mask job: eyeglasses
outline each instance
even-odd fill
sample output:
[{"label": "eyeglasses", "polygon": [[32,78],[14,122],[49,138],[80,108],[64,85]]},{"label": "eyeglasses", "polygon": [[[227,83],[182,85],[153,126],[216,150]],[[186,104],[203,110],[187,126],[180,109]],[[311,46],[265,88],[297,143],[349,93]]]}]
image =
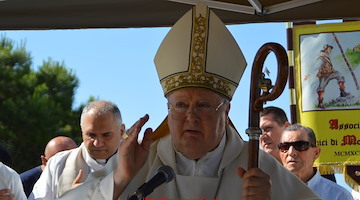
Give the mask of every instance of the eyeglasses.
[{"label": "eyeglasses", "polygon": [[[212,107],[211,105],[207,104],[202,104],[196,105],[196,107],[192,109],[193,114],[194,114],[200,119],[204,121],[206,121],[211,120],[219,109],[224,103],[225,102],[221,102],[217,107]],[[171,117],[175,120],[185,120],[190,112],[189,105],[182,103],[178,103],[172,106],[171,105],[173,104],[168,103],[169,111]]]},{"label": "eyeglasses", "polygon": [[311,142],[303,141],[296,141],[294,142],[289,142],[279,143],[278,146],[281,152],[285,153],[289,150],[290,146],[293,146],[296,150],[301,152],[302,151],[307,151],[311,145],[311,147],[315,146],[309,143]]}]

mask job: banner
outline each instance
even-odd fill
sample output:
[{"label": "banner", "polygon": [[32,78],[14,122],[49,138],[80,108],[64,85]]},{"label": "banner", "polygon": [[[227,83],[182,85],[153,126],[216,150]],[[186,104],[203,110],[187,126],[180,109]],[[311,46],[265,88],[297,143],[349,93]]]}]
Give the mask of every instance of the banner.
[{"label": "banner", "polygon": [[298,122],[313,129],[317,138],[317,145],[321,147],[320,157],[316,160],[315,165],[318,166],[322,174],[331,173],[335,170],[337,172],[346,174],[345,179],[350,186],[357,190],[359,184],[358,180],[360,171],[356,170],[348,175],[347,169],[351,166],[355,166],[360,165],[360,22],[346,22],[344,23],[338,23],[314,25],[301,25],[293,27],[293,41],[295,66],[294,66],[297,115]]}]

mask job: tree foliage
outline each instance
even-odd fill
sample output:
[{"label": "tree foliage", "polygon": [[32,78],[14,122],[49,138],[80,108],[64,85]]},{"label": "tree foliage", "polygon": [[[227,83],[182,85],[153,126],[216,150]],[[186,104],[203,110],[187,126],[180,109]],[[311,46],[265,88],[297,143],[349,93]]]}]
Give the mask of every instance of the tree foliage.
[{"label": "tree foliage", "polygon": [[75,91],[78,86],[78,79],[72,70],[66,68],[64,64],[50,59],[43,62],[41,66],[36,70],[32,69],[32,59],[30,53],[26,50],[24,42],[17,45],[10,39],[3,36],[0,39],[0,140],[0,144],[7,148],[12,156],[13,164],[13,168],[20,173],[33,167],[40,164],[40,155],[43,154],[46,143],[52,138],[56,136],[63,135],[73,138],[77,143],[81,142],[79,119],[83,104],[76,109],[72,108]]},{"label": "tree foliage", "polygon": [[360,51],[348,48],[349,49],[347,49],[345,54],[350,63],[350,65],[354,68],[355,68],[360,65]]}]

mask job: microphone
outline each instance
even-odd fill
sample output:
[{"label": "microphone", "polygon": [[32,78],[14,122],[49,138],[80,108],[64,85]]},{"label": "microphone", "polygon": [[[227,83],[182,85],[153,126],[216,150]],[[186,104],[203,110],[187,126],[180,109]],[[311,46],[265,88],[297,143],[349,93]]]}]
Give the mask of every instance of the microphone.
[{"label": "microphone", "polygon": [[138,188],[134,194],[128,199],[131,200],[140,200],[144,198],[148,195],[153,192],[153,190],[162,184],[166,182],[167,183],[173,179],[174,175],[173,169],[170,167],[165,165],[158,168],[154,175],[150,180],[146,182]]}]

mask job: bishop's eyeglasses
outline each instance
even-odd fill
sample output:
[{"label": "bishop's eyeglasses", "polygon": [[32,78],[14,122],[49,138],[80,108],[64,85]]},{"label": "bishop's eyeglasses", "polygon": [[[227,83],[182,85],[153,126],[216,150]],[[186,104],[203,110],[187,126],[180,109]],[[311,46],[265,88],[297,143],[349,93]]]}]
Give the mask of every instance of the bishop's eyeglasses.
[{"label": "bishop's eyeglasses", "polygon": [[224,106],[224,100],[223,102],[218,105],[219,106],[214,107],[208,104],[198,104],[192,109],[191,110],[189,104],[182,103],[178,103],[174,104],[168,103],[168,110],[171,117],[175,120],[185,120],[190,112],[193,112],[194,115],[201,120],[206,121],[208,121],[214,118],[214,116],[223,104]]}]

